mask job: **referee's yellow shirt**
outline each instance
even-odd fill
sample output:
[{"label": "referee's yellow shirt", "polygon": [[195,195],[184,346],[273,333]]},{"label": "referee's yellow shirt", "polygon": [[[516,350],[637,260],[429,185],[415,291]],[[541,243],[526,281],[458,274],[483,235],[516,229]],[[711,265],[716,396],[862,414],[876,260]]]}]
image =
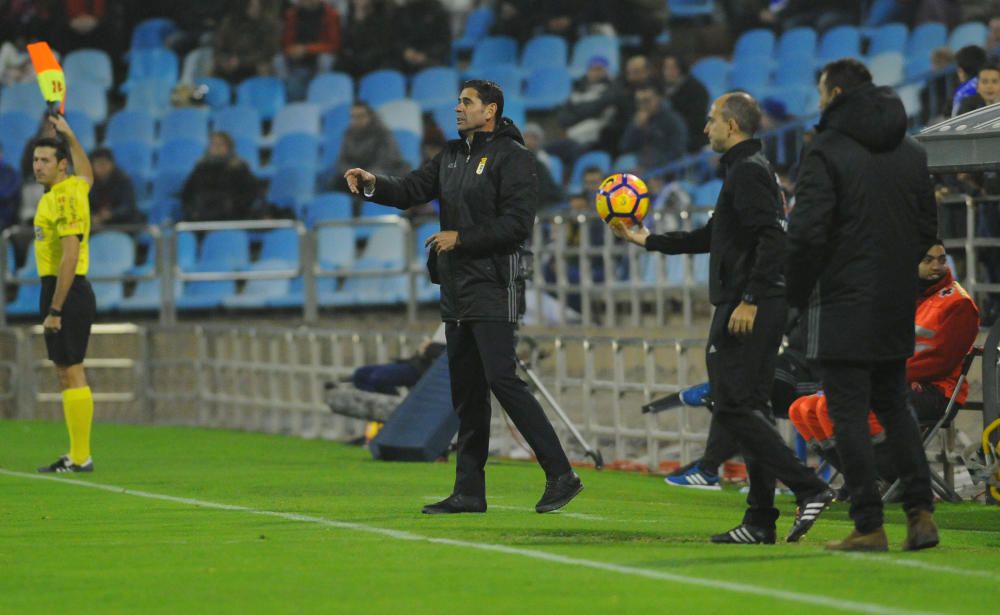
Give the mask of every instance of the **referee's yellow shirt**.
[{"label": "referee's yellow shirt", "polygon": [[89,200],[90,184],[76,176],[72,176],[52,186],[48,192],[41,198],[34,218],[35,254],[39,276],[57,276],[62,256],[61,238],[68,236],[79,236],[81,240],[79,255],[76,270],[76,275],[86,275],[89,267],[89,236],[91,226]]}]

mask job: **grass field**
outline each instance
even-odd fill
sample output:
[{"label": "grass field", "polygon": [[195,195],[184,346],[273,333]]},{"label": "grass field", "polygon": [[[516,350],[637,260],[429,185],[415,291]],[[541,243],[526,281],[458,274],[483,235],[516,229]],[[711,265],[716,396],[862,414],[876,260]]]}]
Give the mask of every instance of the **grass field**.
[{"label": "grass field", "polygon": [[[33,469],[62,453],[66,438],[62,423],[0,422],[0,613],[609,613],[762,613],[766,612],[983,613],[996,610],[1000,592],[1000,510],[973,504],[939,506],[942,547],[913,554],[897,550],[905,533],[902,514],[893,506],[886,525],[894,551],[884,555],[827,554],[821,544],[851,531],[844,505],[836,505],[799,545],[723,546],[707,544],[707,536],[737,524],[744,497],[734,491],[704,492],[666,487],[658,477],[582,470],[586,490],[562,512],[540,515],[532,510],[544,482],[539,469],[531,463],[495,462],[487,468],[490,510],[486,515],[423,516],[419,507],[450,492],[453,465],[372,462],[367,450],[332,443],[238,432],[99,424],[95,428],[95,474],[40,478]],[[787,532],[795,504],[782,496],[779,532]]]}]

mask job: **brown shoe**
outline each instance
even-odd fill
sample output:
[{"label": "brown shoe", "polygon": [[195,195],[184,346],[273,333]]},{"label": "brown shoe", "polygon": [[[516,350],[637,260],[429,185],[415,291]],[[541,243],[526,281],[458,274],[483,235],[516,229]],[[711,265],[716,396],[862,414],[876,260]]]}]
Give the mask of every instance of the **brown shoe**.
[{"label": "brown shoe", "polygon": [[846,538],[842,540],[827,543],[826,550],[837,551],[888,551],[888,540],[883,527],[877,529],[868,533],[860,533],[856,529]]},{"label": "brown shoe", "polygon": [[931,548],[939,544],[938,532],[931,512],[924,510],[912,510],[907,512],[907,535],[902,547],[904,551],[910,551]]}]

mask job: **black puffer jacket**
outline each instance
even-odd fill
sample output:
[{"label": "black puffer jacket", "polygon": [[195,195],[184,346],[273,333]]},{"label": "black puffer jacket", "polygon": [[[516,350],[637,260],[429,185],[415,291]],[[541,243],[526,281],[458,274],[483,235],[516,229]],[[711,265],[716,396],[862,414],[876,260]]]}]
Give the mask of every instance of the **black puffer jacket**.
[{"label": "black puffer jacket", "polygon": [[524,277],[521,254],[524,243],[530,238],[538,201],[538,185],[534,155],[524,147],[522,135],[512,121],[504,117],[495,132],[476,132],[470,146],[462,139],[449,141],[443,151],[422,167],[402,177],[377,176],[375,191],[370,200],[403,209],[439,199],[441,229],[458,231],[460,244],[455,250],[437,255],[437,271],[441,286],[441,310],[444,321],[498,321],[517,322],[524,312]]},{"label": "black puffer jacket", "polygon": [[872,361],[910,357],[914,348],[914,322],[919,262],[936,236],[936,207],[924,149],[906,134],[906,115],[901,101],[889,87],[864,86],[838,96],[823,113],[817,134],[803,160],[796,188],[796,204],[789,221],[788,293],[791,304],[807,309],[807,356],[811,359]]}]

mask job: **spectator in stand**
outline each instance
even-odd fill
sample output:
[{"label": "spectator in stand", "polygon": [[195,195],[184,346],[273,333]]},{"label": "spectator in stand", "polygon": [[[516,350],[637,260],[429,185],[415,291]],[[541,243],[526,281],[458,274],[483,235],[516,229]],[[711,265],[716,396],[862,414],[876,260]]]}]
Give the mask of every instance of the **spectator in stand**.
[{"label": "spectator in stand", "polygon": [[102,49],[117,58],[124,49],[122,43],[123,25],[115,18],[118,12],[114,11],[113,3],[105,0],[64,0],[63,4],[65,21],[65,27],[62,33],[59,50],[64,54],[80,48],[93,48]]},{"label": "spectator in stand", "polygon": [[251,218],[258,195],[257,181],[246,162],[236,156],[233,138],[226,132],[213,132],[210,136],[208,148],[204,157],[199,161],[186,181],[181,194],[182,206],[182,220],[187,221],[210,221],[243,220]]},{"label": "spectator in stand", "polygon": [[614,112],[602,130],[599,141],[607,147],[612,148],[618,145],[628,125],[635,115],[635,93],[640,87],[656,83],[650,60],[645,55],[637,55],[630,58],[625,65],[624,76],[614,85],[610,94],[613,106]]},{"label": "spectator in stand", "polygon": [[[928,80],[925,86],[920,90],[921,106],[921,124],[930,125],[947,118],[951,113],[952,96],[951,75],[940,74]],[[931,51],[931,71],[938,73],[955,63],[955,53],[949,47],[938,47]]]},{"label": "spectator in stand", "polygon": [[401,71],[411,74],[428,67],[448,65],[451,41],[450,16],[439,0],[405,0],[396,10],[397,23],[406,24],[399,34],[399,52],[398,61]]},{"label": "spectator in stand", "polygon": [[688,66],[680,57],[674,54],[668,54],[662,60],[662,77],[666,95],[675,111],[683,117],[687,130],[689,152],[696,152],[708,143],[703,131],[706,117],[710,104],[708,91],[700,81],[689,73]]},{"label": "spectator in stand", "polygon": [[769,7],[760,13],[760,18],[765,24],[778,25],[783,32],[793,28],[805,26],[814,28],[821,33],[840,25],[852,25],[858,23],[861,10],[861,0],[772,0]]},{"label": "spectator in stand", "polygon": [[982,47],[975,45],[970,45],[959,49],[955,56],[957,65],[956,73],[960,84],[956,90],[952,99],[951,116],[957,115],[960,111],[962,102],[965,98],[976,94],[977,76],[980,70],[987,60],[986,54]]},{"label": "spectator in stand", "polygon": [[17,170],[3,159],[3,153],[2,144],[0,144],[0,231],[17,223],[17,216],[21,198],[21,177]]},{"label": "spectator in stand", "polygon": [[[374,70],[393,66],[394,56],[392,43],[398,39],[395,16],[385,0],[351,0],[350,10],[343,34],[343,45],[337,64],[339,69],[349,73],[356,78]],[[373,44],[374,41],[383,41],[387,44]]]},{"label": "spectator in stand", "polygon": [[131,180],[123,170],[117,167],[111,150],[104,148],[97,148],[90,156],[94,174],[94,183],[90,191],[90,202],[91,220],[94,228],[105,225],[132,224],[143,222],[143,217],[136,205],[134,188]]},{"label": "spectator in stand", "polygon": [[172,19],[177,27],[164,41],[166,46],[183,58],[187,53],[196,48],[203,47],[211,51],[211,38],[220,26],[220,16],[225,16],[230,0],[199,0],[195,2],[170,2],[163,12],[165,17]]},{"label": "spectator in stand", "polygon": [[657,44],[656,39],[666,30],[669,14],[668,3],[658,0],[619,0],[614,3],[598,3],[602,6],[604,13],[604,21],[609,22],[613,27],[615,32],[624,37],[635,36],[640,37],[638,49],[654,49]]},{"label": "spectator in stand", "polygon": [[562,202],[564,197],[561,187],[561,178],[554,178],[551,171],[550,164],[551,155],[543,149],[544,132],[537,123],[529,122],[522,129],[525,147],[535,155],[536,161],[536,171],[538,179],[539,208],[546,208]]},{"label": "spectator in stand", "polygon": [[299,0],[297,4],[288,8],[285,13],[282,39],[283,59],[287,73],[286,84],[289,99],[295,101],[304,99],[309,81],[317,72],[329,71],[341,46],[340,16],[332,7],[321,0]]},{"label": "spectator in stand", "polygon": [[986,50],[992,57],[1000,53],[1000,17],[993,17],[988,21],[989,32],[986,44]]},{"label": "spectator in stand", "polygon": [[1000,63],[994,60],[987,63],[980,69],[976,77],[977,83],[975,93],[964,98],[960,103],[958,113],[959,115],[1000,101]]},{"label": "spectator in stand", "polygon": [[613,95],[614,85],[610,75],[608,59],[602,56],[594,56],[589,61],[586,73],[573,84],[573,88],[568,101],[558,112],[558,120],[565,133],[565,138],[549,144],[550,150],[562,159],[568,167],[582,152],[596,145],[600,140],[601,133],[615,114]]},{"label": "spectator in stand", "polygon": [[278,51],[279,33],[276,9],[273,0],[249,0],[245,3],[234,3],[231,11],[223,20],[216,34],[214,50],[214,74],[235,84],[249,77],[260,75],[269,75],[273,73],[273,63]]},{"label": "spectator in stand", "polygon": [[495,19],[490,31],[491,36],[509,36],[516,39],[521,44],[533,35],[538,19],[532,8],[535,3],[533,0],[502,0],[496,4]]},{"label": "spectator in stand", "polygon": [[347,191],[347,184],[343,174],[350,168],[363,168],[374,173],[389,175],[402,175],[410,171],[409,166],[403,158],[391,130],[387,128],[377,114],[367,103],[357,101],[351,106],[349,124],[343,135],[340,151],[330,177],[323,181],[335,190]]},{"label": "spectator in stand", "polygon": [[619,146],[620,153],[636,153],[641,170],[645,172],[661,167],[681,157],[687,149],[687,130],[683,118],[675,112],[669,102],[664,99],[656,86],[649,84],[635,90],[635,110],[633,118],[622,137]]}]

